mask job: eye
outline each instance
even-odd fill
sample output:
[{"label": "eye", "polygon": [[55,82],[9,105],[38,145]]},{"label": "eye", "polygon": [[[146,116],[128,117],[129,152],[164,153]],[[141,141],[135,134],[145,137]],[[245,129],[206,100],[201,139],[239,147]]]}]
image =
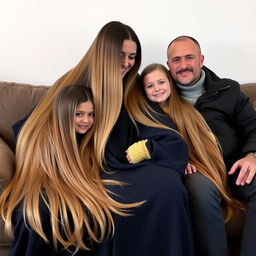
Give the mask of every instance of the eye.
[{"label": "eye", "polygon": [[166,81],[164,80],[160,80],[159,83],[162,84],[166,83]]},{"label": "eye", "polygon": [[180,58],[173,58],[171,61],[171,62],[176,64],[180,62]]},{"label": "eye", "polygon": [[152,88],[153,85],[151,84],[146,84],[145,87],[145,89]]},{"label": "eye", "polygon": [[191,60],[195,58],[193,55],[188,55],[190,56],[186,56],[187,61],[188,60]]},{"label": "eye", "polygon": [[137,55],[129,55],[129,57],[127,57],[131,60],[134,60],[136,56]]},{"label": "eye", "polygon": [[94,112],[90,112],[88,115],[89,117],[94,118],[95,114]]},{"label": "eye", "polygon": [[84,115],[80,112],[76,112],[75,115],[76,117],[80,117]]}]

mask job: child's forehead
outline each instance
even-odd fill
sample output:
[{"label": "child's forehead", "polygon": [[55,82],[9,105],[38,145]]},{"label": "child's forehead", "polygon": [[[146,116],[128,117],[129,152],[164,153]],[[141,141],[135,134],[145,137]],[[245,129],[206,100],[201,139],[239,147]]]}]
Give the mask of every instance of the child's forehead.
[{"label": "child's forehead", "polygon": [[165,71],[160,69],[156,69],[154,70],[153,70],[146,75],[144,79],[145,81],[145,79],[149,79],[155,77],[160,78],[160,77],[164,78],[168,78],[168,77]]},{"label": "child's forehead", "polygon": [[88,100],[83,102],[82,102],[77,105],[77,109],[84,110],[93,109],[94,108],[93,103],[92,101]]}]

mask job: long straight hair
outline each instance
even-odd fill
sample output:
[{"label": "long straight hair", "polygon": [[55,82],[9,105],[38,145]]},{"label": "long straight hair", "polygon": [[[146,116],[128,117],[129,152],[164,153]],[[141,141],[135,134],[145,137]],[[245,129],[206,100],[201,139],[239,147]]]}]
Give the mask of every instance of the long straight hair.
[{"label": "long straight hair", "polygon": [[[104,165],[104,150],[113,127],[119,115],[123,98],[123,89],[126,85],[135,83],[137,74],[141,61],[141,50],[140,43],[135,33],[130,27],[119,22],[114,21],[107,24],[101,29],[93,43],[79,63],[71,70],[56,81],[43,98],[23,127],[18,138],[16,150],[16,169],[13,179],[0,197],[0,211],[5,223],[6,230],[11,234],[13,212],[19,203],[23,202],[23,216],[36,233],[38,233],[45,241],[49,241],[44,232],[39,206],[41,198],[49,209],[53,243],[56,248],[59,242],[66,248],[73,245],[77,248],[90,249],[83,239],[88,232],[88,241],[100,242],[114,231],[114,223],[112,213],[124,216],[129,215],[132,207],[140,206],[142,202],[130,204],[122,204],[112,199],[108,194],[100,175]],[[59,127],[55,120],[53,107],[56,96],[61,89],[69,84],[77,84],[92,90],[95,113],[94,126],[87,133],[81,144],[80,150],[78,152],[74,138],[65,134],[67,132],[64,127]],[[124,86],[121,75],[121,49],[124,40],[133,40],[137,46],[137,51],[134,65],[126,75],[126,82]],[[114,181],[105,181],[109,184],[121,184]]]},{"label": "long straight hair", "polygon": [[143,88],[144,95],[146,98],[143,82],[146,75],[156,70],[163,72],[168,79],[171,85],[171,94],[168,100],[168,110],[170,117],[174,122],[178,130],[187,144],[189,151],[189,162],[195,166],[198,172],[199,172],[211,180],[218,189],[223,199],[223,205],[226,210],[226,222],[232,217],[234,210],[243,208],[241,203],[232,197],[227,184],[227,174],[220,145],[217,139],[212,132],[201,115],[193,106],[182,99],[179,94],[176,88],[168,70],[166,67],[160,64],[151,64],[144,68],[141,74],[141,88]]}]

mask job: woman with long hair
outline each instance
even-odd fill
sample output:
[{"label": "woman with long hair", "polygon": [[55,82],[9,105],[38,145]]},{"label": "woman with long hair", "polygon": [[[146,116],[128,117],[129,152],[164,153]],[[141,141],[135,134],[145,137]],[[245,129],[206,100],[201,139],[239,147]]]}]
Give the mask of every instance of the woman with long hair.
[{"label": "woman with long hair", "polygon": [[[141,46],[135,32],[127,25],[115,21],[106,24],[100,31],[91,46],[78,64],[55,83],[33,112],[21,130],[17,141],[16,158],[16,171],[13,179],[0,197],[0,212],[5,222],[6,230],[12,233],[12,224],[14,224],[14,241],[10,255],[28,256],[41,255],[112,255],[132,256],[139,255],[185,255],[193,255],[191,228],[186,191],[183,184],[183,172],[187,163],[187,147],[180,135],[172,127],[172,123],[151,110],[139,108],[137,114],[131,100],[137,87],[138,70],[141,62]],[[94,108],[94,126],[87,133],[82,141],[78,152],[64,131],[54,126],[52,118],[56,96],[61,89],[70,84],[77,84],[92,89]],[[146,125],[151,127],[151,134],[155,134],[155,129],[169,140],[166,146],[179,160],[161,164],[147,161],[133,166],[126,162],[125,149],[140,138],[140,133]],[[161,151],[156,150],[161,156]]]}]

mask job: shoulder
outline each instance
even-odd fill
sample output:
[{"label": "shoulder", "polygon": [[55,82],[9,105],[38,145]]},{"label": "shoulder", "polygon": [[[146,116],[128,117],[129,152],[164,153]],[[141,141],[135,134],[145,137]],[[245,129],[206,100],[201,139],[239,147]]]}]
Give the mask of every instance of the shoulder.
[{"label": "shoulder", "polygon": [[220,81],[221,87],[225,88],[227,87],[228,89],[233,91],[237,93],[240,93],[241,89],[240,91],[240,85],[237,81],[227,78],[221,78]]},{"label": "shoulder", "polygon": [[229,85],[232,87],[238,87],[239,89],[240,85],[237,81],[236,81],[232,79],[228,78],[220,78],[220,82],[221,80],[222,84]]},{"label": "shoulder", "polygon": [[228,78],[221,78],[208,68],[204,66],[203,69],[205,73],[206,77],[205,79],[205,83],[207,90],[214,90],[221,91],[225,90],[232,91],[240,92],[240,84],[236,81],[232,79]]}]

